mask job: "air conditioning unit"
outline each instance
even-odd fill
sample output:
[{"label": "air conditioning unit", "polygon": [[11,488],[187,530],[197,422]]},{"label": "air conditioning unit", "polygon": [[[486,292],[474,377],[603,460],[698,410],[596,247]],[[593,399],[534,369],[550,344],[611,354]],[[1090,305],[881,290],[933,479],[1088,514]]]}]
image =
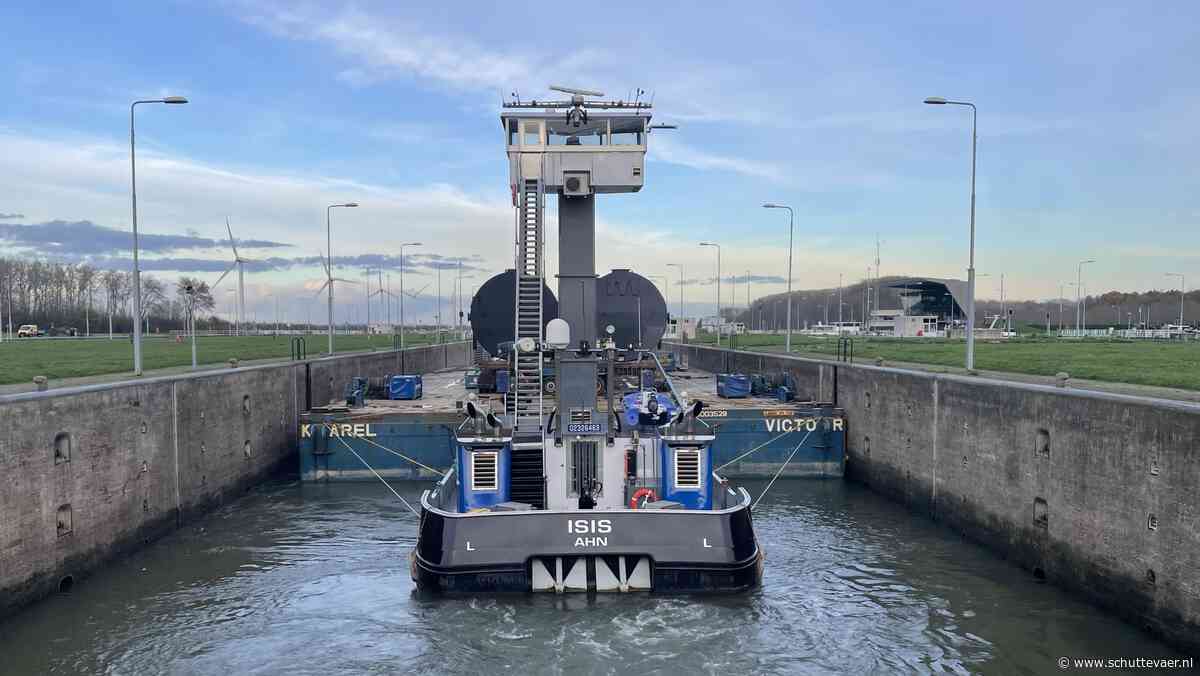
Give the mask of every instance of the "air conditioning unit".
[{"label": "air conditioning unit", "polygon": [[592,194],[592,190],[590,184],[590,176],[588,172],[567,171],[563,175],[563,195],[568,197],[577,196],[586,196]]}]

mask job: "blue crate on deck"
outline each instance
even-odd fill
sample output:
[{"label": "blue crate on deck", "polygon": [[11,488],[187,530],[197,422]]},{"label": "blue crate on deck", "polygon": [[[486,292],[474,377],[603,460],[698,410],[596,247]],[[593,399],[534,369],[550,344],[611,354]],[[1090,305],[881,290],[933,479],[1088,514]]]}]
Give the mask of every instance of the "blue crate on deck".
[{"label": "blue crate on deck", "polygon": [[750,378],[744,374],[717,374],[717,393],[720,398],[745,398],[749,396],[751,388]]},{"label": "blue crate on deck", "polygon": [[421,375],[397,375],[392,376],[388,384],[388,398],[394,400],[410,400],[421,399],[423,395],[423,380]]}]

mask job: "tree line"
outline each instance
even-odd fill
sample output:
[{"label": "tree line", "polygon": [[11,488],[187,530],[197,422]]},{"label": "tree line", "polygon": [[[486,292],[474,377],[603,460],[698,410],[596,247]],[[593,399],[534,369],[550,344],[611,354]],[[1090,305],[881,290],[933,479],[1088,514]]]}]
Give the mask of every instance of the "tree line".
[{"label": "tree line", "polygon": [[[1153,290],[1144,292],[1111,291],[1086,297],[1086,323],[1091,327],[1140,325],[1152,327],[1178,323],[1180,314],[1180,292],[1176,290]],[[986,325],[987,318],[1011,311],[1014,322],[1044,327],[1049,314],[1051,329],[1059,328],[1060,318],[1063,328],[1073,328],[1076,320],[1076,301],[1073,297],[1043,301],[1009,300],[1003,304],[996,298],[976,298],[977,325]],[[882,309],[899,309],[901,289],[890,286],[905,281],[905,277],[885,277],[878,281],[853,283],[841,288],[842,320],[862,322],[869,287],[870,306]],[[825,321],[838,322],[838,288],[794,291],[792,295],[793,327],[798,329]],[[787,294],[774,294],[755,299],[748,311],[744,304],[739,307],[723,308],[722,315],[728,320],[743,322],[756,329],[786,329]],[[1200,289],[1186,293],[1184,307],[1185,324],[1195,325],[1200,318]]]},{"label": "tree line", "polygon": [[[34,323],[44,330],[73,328],[82,334],[88,326],[93,334],[109,332],[126,333],[133,329],[133,277],[131,272],[99,269],[87,264],[73,264],[0,257],[0,310],[5,328]],[[142,273],[141,278],[142,320],[147,330],[164,331],[185,329],[189,308],[195,311],[197,328],[201,330],[217,330],[225,328],[228,323],[212,315],[215,304],[208,283],[184,275],[171,282]]]}]

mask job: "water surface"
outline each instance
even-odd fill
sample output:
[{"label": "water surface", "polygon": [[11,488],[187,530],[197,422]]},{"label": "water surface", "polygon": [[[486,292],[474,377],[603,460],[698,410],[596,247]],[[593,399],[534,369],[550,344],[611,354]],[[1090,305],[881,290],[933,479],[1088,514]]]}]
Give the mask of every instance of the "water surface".
[{"label": "water surface", "polygon": [[[847,673],[916,672],[1036,674],[1055,672],[1059,656],[1168,657],[1179,655],[1137,629],[1072,598],[945,529],[857,486],[839,481],[780,480],[755,512],[755,524],[767,555],[763,588],[745,595],[716,597],[629,595],[526,595],[492,598],[428,598],[414,594],[406,557],[415,540],[415,518],[380,484],[307,485],[279,480],[77,583],[70,593],[60,594],[0,624],[0,674],[259,674],[506,673]],[[428,483],[394,484],[412,502]],[[749,482],[755,497],[765,482]]]}]

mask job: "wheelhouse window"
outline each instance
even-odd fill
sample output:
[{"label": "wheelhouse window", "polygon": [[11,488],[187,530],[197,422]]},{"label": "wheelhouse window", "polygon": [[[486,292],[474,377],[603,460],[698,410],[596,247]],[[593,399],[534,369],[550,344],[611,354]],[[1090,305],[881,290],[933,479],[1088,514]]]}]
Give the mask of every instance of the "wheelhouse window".
[{"label": "wheelhouse window", "polygon": [[644,121],[642,118],[631,118],[629,119],[615,119],[611,120],[611,145],[643,145]]},{"label": "wheelhouse window", "polygon": [[547,145],[556,146],[600,146],[607,145],[607,134],[608,128],[607,121],[592,122],[575,126],[563,120],[547,121]]},{"label": "wheelhouse window", "polygon": [[508,145],[513,146],[518,145],[519,139],[518,121],[514,119],[509,119],[507,122],[507,131]]},{"label": "wheelhouse window", "polygon": [[523,146],[542,146],[542,124],[540,120],[521,120],[521,134]]}]

